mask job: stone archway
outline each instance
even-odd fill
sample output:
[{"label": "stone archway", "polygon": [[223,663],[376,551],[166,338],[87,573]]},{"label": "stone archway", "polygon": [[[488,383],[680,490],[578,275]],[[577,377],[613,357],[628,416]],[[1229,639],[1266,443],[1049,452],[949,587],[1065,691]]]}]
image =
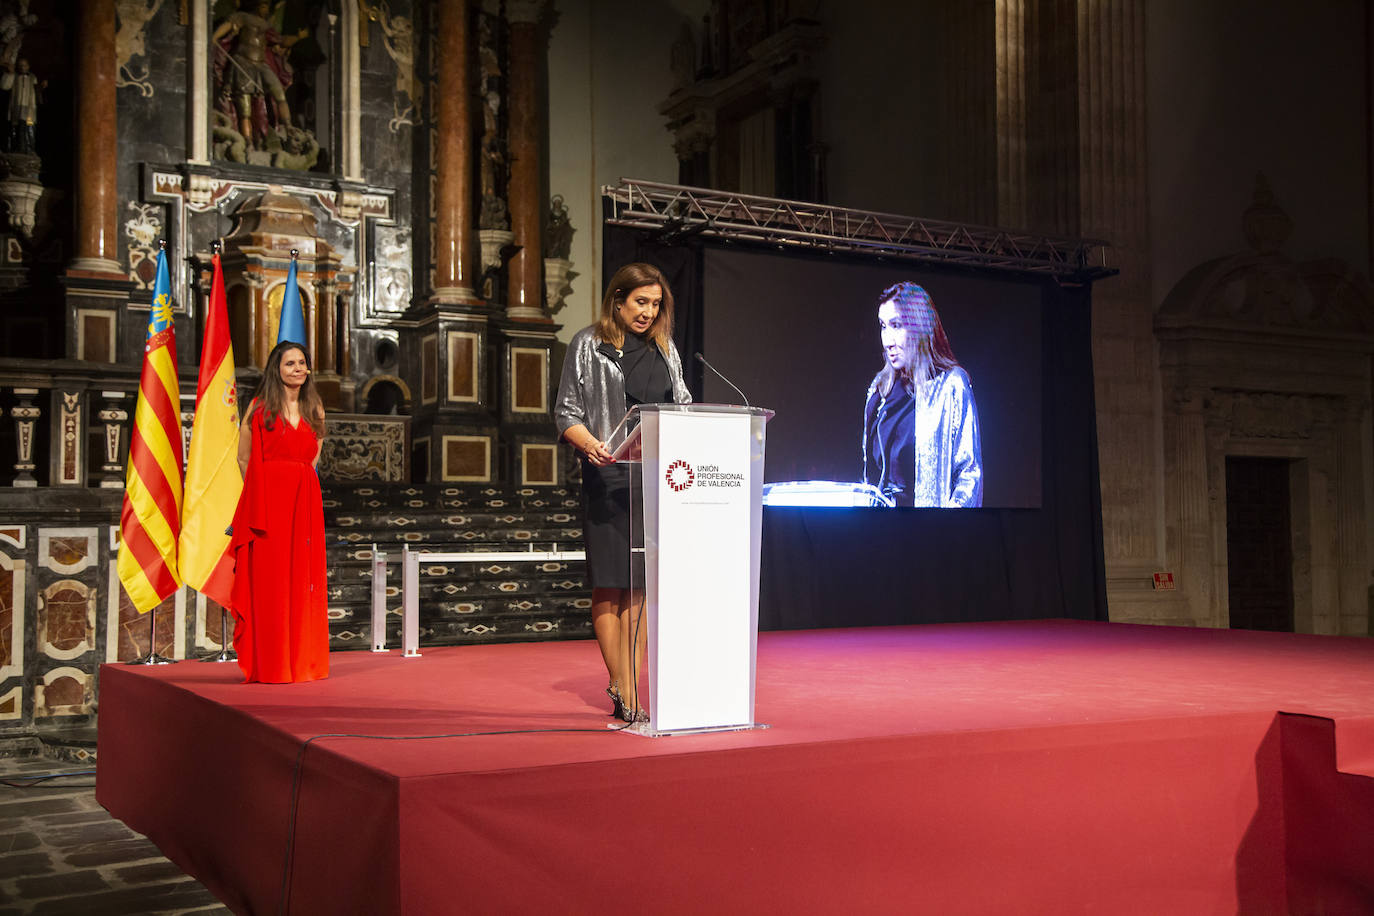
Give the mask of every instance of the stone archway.
[{"label": "stone archway", "polygon": [[1294,621],[1297,632],[1357,634],[1370,633],[1371,525],[1374,521],[1374,442],[1371,433],[1371,357],[1374,353],[1374,299],[1367,281],[1334,259],[1295,263],[1280,252],[1292,226],[1261,177],[1243,223],[1252,250],[1207,262],[1190,271],[1167,295],[1155,320],[1163,395],[1166,559],[1178,582],[1179,615],[1199,625],[1224,626],[1229,624],[1226,511],[1226,459],[1233,456],[1283,458],[1289,461],[1293,544]]}]

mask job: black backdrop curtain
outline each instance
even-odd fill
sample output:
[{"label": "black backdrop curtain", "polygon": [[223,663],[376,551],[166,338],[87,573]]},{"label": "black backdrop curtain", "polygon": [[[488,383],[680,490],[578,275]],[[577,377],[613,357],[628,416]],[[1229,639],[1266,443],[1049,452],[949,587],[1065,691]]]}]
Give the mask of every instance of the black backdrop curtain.
[{"label": "black backdrop curtain", "polygon": [[[900,510],[765,508],[764,514],[759,617],[762,630],[1047,618],[1107,619],[1091,345],[1091,287],[1063,286],[1045,278],[1042,286],[1042,505],[1040,509]],[[703,242],[664,244],[642,231],[606,226],[602,286],[620,265],[635,260],[656,264],[670,281],[675,299],[676,339],[694,395],[701,395],[701,366],[690,356],[702,346]]]},{"label": "black backdrop curtain", "polygon": [[604,235],[602,289],[603,294],[616,270],[627,263],[644,262],[658,267],[668,281],[674,297],[674,341],[682,358],[685,380],[696,398],[702,390],[702,365],[693,358],[693,354],[701,350],[703,341],[702,307],[703,291],[703,252],[700,244],[665,243],[642,231],[607,226]]}]

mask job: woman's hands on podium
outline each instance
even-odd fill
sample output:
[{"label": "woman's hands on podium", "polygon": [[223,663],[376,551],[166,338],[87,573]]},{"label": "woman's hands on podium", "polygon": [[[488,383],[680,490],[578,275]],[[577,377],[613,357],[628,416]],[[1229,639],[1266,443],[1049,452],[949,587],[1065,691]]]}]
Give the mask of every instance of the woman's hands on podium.
[{"label": "woman's hands on podium", "polygon": [[606,443],[597,441],[592,437],[587,447],[583,449],[583,453],[591,464],[599,467],[615,462],[615,459],[606,447]]},{"label": "woman's hands on podium", "polygon": [[568,428],[564,434],[564,438],[593,465],[599,467],[614,463],[615,459],[607,448],[605,442],[599,440],[589,431],[585,425],[579,423]]}]

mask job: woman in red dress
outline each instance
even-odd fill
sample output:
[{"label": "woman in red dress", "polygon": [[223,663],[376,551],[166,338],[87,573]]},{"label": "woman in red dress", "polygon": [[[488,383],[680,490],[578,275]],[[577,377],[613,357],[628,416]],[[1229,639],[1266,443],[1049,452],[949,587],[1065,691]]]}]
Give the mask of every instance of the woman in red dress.
[{"label": "woman in red dress", "polygon": [[280,342],[269,355],[262,379],[241,426],[238,459],[245,483],[233,524],[235,571],[232,600],[235,618],[234,645],[247,682],[283,683],[321,679],[328,675],[328,643],[324,532],[321,490],[315,467],[319,458],[325,418],[322,401],[311,379],[308,357],[300,344]]}]

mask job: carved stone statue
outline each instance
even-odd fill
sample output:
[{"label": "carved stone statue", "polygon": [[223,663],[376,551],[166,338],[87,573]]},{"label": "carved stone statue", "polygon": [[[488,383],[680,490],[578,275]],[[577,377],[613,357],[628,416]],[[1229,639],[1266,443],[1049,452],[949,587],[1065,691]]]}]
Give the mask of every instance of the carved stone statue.
[{"label": "carved stone statue", "polygon": [[224,19],[216,28],[212,38],[215,66],[216,102],[226,114],[237,117],[237,128],[254,149],[277,148],[280,139],[268,137],[270,131],[281,135],[291,123],[291,115],[285,92],[295,77],[287,58],[287,49],[309,34],[304,28],[295,36],[282,37],[271,22],[272,6],[267,0],[258,0],[252,13],[241,8]]},{"label": "carved stone statue", "polygon": [[215,158],[247,164],[247,139],[234,127],[234,119],[223,111],[216,108],[212,113],[213,117],[212,130],[212,145]]},{"label": "carved stone statue", "polygon": [[569,215],[562,195],[556,194],[551,198],[549,213],[544,233],[547,258],[568,259],[570,254],[572,237],[575,231],[569,221]]},{"label": "carved stone statue", "polygon": [[38,106],[42,100],[41,93],[47,85],[47,80],[40,80],[31,72],[27,59],[19,58],[14,69],[5,64],[5,72],[0,75],[0,88],[10,92],[8,112],[9,125],[8,140],[8,150],[13,153],[34,155],[36,147],[36,129]]},{"label": "carved stone statue", "polygon": [[29,12],[30,0],[5,0],[0,6],[0,65],[9,70],[16,66],[25,30],[36,23],[38,16]]}]

